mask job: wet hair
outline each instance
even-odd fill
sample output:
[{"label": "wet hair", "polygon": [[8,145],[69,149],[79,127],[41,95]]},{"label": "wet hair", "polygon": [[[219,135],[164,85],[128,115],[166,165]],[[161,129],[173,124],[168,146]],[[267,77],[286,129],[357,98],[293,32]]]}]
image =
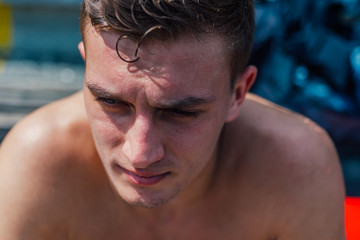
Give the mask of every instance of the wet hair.
[{"label": "wet hair", "polygon": [[195,36],[201,36],[211,33],[217,34],[223,38],[225,43],[224,49],[228,59],[232,85],[237,76],[240,74],[245,67],[250,57],[255,27],[254,18],[254,5],[253,0],[83,0],[81,9],[80,26],[82,35],[84,40],[84,31],[87,23],[89,22],[98,29],[115,31],[120,34],[119,39],[124,36],[138,41],[138,45],[141,45],[141,40],[148,36],[159,40],[176,39],[185,34],[192,34]]}]

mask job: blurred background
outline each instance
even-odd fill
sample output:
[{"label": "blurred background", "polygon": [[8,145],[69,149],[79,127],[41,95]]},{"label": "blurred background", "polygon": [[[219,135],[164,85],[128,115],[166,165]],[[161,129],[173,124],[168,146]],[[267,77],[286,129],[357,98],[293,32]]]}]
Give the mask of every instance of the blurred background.
[{"label": "blurred background", "polygon": [[[360,0],[256,0],[256,12],[257,32],[251,62],[259,67],[259,77],[252,91],[272,101],[308,116],[327,130],[335,143],[340,156],[345,178],[348,196],[360,196]],[[0,0],[0,142],[12,126],[25,115],[45,104],[71,94],[81,89],[83,79],[84,65],[76,46],[81,40],[78,24],[80,0]]]},{"label": "blurred background", "polygon": [[11,126],[25,115],[37,108],[47,103],[71,94],[81,88],[84,69],[83,62],[77,50],[77,44],[81,41],[78,24],[80,0],[0,0],[0,142]]}]

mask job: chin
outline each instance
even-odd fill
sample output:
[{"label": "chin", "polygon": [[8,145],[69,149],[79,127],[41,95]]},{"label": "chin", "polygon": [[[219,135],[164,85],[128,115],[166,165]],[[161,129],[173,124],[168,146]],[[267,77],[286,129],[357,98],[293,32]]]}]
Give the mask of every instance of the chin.
[{"label": "chin", "polygon": [[148,189],[133,189],[132,193],[123,194],[119,193],[121,198],[128,204],[133,206],[151,209],[154,208],[158,208],[165,205],[177,196],[180,191],[181,187],[177,186],[169,192],[165,192],[160,190],[156,191],[152,191]]},{"label": "chin", "polygon": [[128,202],[128,204],[132,205],[132,206],[145,208],[149,209],[153,209],[161,207],[170,201],[171,200],[163,200],[151,202],[146,201],[142,199],[136,202]]}]

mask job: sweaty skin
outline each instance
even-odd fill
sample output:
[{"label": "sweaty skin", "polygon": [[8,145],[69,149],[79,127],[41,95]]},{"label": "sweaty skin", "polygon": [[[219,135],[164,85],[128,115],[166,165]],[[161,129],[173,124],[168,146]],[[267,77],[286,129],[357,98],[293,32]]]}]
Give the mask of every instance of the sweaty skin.
[{"label": "sweaty skin", "polygon": [[[79,49],[86,62],[84,90],[74,95],[41,108],[28,116],[16,125],[7,136],[0,149],[0,239],[14,240],[21,239],[97,240],[104,239],[144,240],[181,239],[197,240],[201,239],[292,240],[314,239],[331,240],[345,240],[343,216],[344,188],[338,158],[333,145],[326,133],[310,120],[247,92],[256,77],[256,68],[250,65],[236,80],[234,90],[230,91],[229,72],[222,48],[224,40],[215,36],[199,40],[189,36],[170,42],[144,42],[139,53],[140,60],[129,64],[120,60],[114,50],[115,34],[97,31],[89,26],[86,35],[86,45],[80,44]],[[124,49],[122,55],[130,54]]]}]

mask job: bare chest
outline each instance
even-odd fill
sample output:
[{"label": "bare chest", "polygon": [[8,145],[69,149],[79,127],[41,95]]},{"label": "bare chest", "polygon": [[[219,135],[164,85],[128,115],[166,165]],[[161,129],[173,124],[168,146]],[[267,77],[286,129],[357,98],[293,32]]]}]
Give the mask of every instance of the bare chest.
[{"label": "bare chest", "polygon": [[216,210],[210,209],[201,211],[177,221],[170,218],[158,219],[153,222],[144,221],[128,216],[119,220],[119,218],[113,218],[114,214],[100,215],[91,220],[83,221],[88,224],[79,224],[75,235],[70,240],[74,239],[79,240],[99,240],[103,239],[112,240],[181,240],[214,240],[225,239],[230,240],[234,239],[239,240],[243,239],[250,240],[275,240],[268,237],[267,231],[263,226],[260,216],[252,216],[247,215],[242,216],[237,213],[236,209],[229,209],[225,207]]},{"label": "bare chest", "polygon": [[94,229],[88,228],[83,230],[82,233],[68,240],[75,239],[80,240],[84,239],[91,240],[99,240],[103,239],[114,240],[176,240],[214,240],[225,239],[230,240],[234,239],[239,240],[243,239],[250,240],[274,240],[267,237],[263,233],[252,231],[241,226],[236,228],[228,226],[213,226],[209,227],[204,225],[200,226],[199,225],[185,226],[178,226],[176,230],[162,229],[163,230],[151,229],[141,225],[134,227],[118,226],[111,228],[107,227],[102,229]]}]

